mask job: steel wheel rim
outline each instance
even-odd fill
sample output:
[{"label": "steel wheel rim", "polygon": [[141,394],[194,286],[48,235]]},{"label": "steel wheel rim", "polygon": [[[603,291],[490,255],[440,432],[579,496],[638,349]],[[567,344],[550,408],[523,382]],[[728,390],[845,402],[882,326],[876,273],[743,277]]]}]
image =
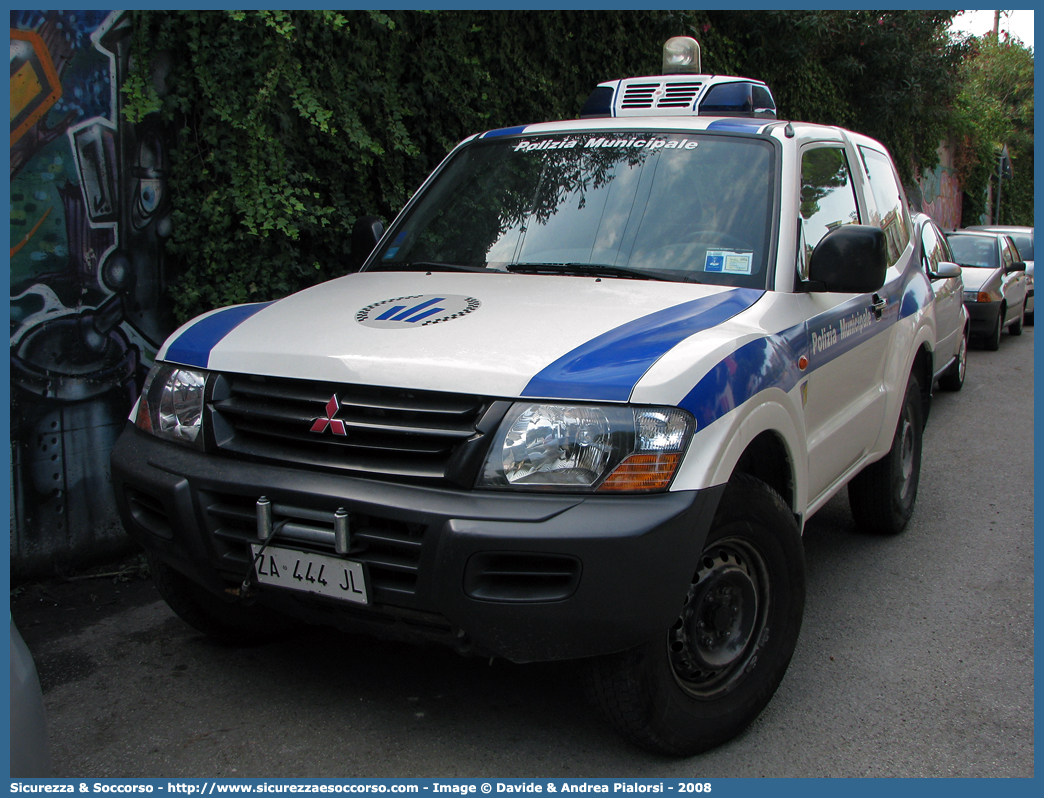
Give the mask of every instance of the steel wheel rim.
[{"label": "steel wheel rim", "polygon": [[962,337],[958,355],[958,374],[959,380],[963,383],[966,375],[967,357],[967,352],[968,340],[967,335],[963,335]]},{"label": "steel wheel rim", "polygon": [[668,633],[667,646],[672,673],[681,688],[695,698],[711,698],[735,688],[756,656],[766,624],[769,601],[767,569],[761,557],[749,542],[736,538],[727,538],[708,546],[701,559],[699,568],[689,589],[681,615]]},{"label": "steel wheel rim", "polygon": [[902,421],[901,444],[901,460],[900,498],[905,501],[908,497],[913,480],[915,452],[916,445],[913,425],[908,411],[904,410]]}]

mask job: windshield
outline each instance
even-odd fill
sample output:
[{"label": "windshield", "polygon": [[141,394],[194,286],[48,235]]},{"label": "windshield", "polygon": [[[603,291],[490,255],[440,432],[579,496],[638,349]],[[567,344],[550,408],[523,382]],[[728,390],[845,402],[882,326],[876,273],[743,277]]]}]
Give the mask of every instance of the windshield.
[{"label": "windshield", "polygon": [[956,262],[963,267],[996,268],[998,263],[998,257],[996,239],[991,236],[961,235],[954,235],[946,237]]},{"label": "windshield", "polygon": [[690,134],[600,133],[481,139],[459,150],[398,225],[367,268],[375,270],[433,269],[468,269],[638,277],[765,288],[771,243],[776,176],[775,155],[771,142],[741,137]]}]

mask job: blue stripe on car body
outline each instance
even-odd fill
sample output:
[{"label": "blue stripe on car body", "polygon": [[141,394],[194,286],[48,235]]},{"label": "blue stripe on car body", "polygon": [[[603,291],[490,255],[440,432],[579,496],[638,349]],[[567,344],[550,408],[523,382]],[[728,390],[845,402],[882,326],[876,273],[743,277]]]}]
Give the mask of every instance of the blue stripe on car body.
[{"label": "blue stripe on car body", "polygon": [[528,125],[527,125],[491,130],[486,132],[481,135],[482,139],[489,138],[507,136],[519,134],[525,131]]},{"label": "blue stripe on car body", "polygon": [[[705,427],[769,387],[776,387],[788,393],[806,376],[874,336],[883,333],[896,322],[924,308],[930,299],[930,288],[926,278],[915,266],[910,266],[904,276],[877,293],[889,301],[880,319],[875,318],[870,307],[871,295],[862,295],[781,332],[751,341],[724,358],[708,372],[678,405],[695,415],[698,429]],[[808,366],[802,371],[797,364],[802,354],[808,358]]]},{"label": "blue stripe on car body", "polygon": [[742,404],[761,391],[773,386],[789,393],[807,373],[799,369],[798,360],[807,350],[808,337],[805,324],[801,323],[783,332],[750,341],[723,359],[704,376],[678,405],[694,415],[699,430]]},{"label": "blue stripe on car body", "polygon": [[766,292],[753,289],[732,289],[655,312],[608,331],[564,355],[532,378],[523,391],[521,396],[560,399],[616,401],[627,401],[637,383],[655,361],[687,337],[720,324],[752,306]]},{"label": "blue stripe on car body", "polygon": [[164,355],[164,360],[190,366],[207,369],[211,350],[234,329],[256,313],[273,303],[269,302],[234,306],[220,310],[198,321],[171,342]]},{"label": "blue stripe on car body", "polygon": [[751,133],[758,133],[766,126],[766,122],[762,120],[755,120],[739,118],[730,118],[717,120],[708,124],[706,129],[709,131],[717,131]]}]

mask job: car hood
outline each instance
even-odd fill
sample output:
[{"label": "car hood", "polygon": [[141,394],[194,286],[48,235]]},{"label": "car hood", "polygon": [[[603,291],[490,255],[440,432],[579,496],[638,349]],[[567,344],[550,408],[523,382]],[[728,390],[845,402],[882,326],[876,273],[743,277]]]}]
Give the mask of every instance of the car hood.
[{"label": "car hood", "polygon": [[962,266],[962,277],[965,291],[974,291],[987,290],[999,285],[1000,270],[996,269]]},{"label": "car hood", "polygon": [[597,397],[625,402],[644,373],[664,354],[680,342],[744,313],[764,294],[759,290],[639,280],[493,273],[359,273],[333,280],[272,303],[227,307],[195,319],[176,331],[158,353],[157,359],[214,370],[312,380],[428,390],[464,391],[492,396],[595,397],[586,388],[598,385]]}]

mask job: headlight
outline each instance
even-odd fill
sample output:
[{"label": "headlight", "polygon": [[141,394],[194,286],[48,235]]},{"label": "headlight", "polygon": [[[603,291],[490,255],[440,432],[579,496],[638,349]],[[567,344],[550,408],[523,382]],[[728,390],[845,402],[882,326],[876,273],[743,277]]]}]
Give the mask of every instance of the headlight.
[{"label": "headlight", "polygon": [[201,429],[206,373],[201,371],[164,363],[156,363],[150,371],[142,391],[134,421],[139,428],[152,434],[199,449],[203,448]]},{"label": "headlight", "polygon": [[640,408],[625,406],[565,405],[534,403],[515,403],[498,429],[477,487],[565,491],[660,491],[669,486],[695,428],[691,414],[677,408]]}]

